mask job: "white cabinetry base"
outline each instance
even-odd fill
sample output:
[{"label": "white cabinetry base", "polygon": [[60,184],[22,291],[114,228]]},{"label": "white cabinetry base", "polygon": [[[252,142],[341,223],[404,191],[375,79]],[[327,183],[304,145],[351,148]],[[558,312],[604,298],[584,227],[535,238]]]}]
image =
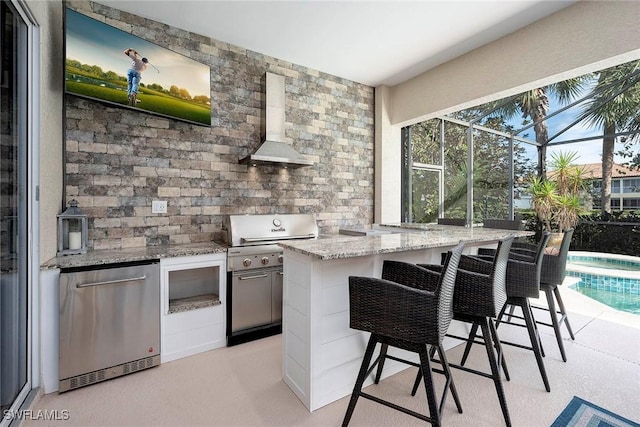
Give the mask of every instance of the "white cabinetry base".
[{"label": "white cabinetry base", "polygon": [[[195,256],[161,259],[161,363],[167,362],[206,351],[226,346],[226,254],[211,254]],[[182,298],[192,292],[212,292],[217,294],[221,303],[216,305],[171,313],[169,309],[169,301],[175,296]],[[200,283],[204,280],[201,274],[190,275],[190,271],[196,272],[201,269],[211,269],[212,274],[205,279],[206,283]]]},{"label": "white cabinetry base", "polygon": [[[437,250],[418,250],[380,255],[321,261],[289,250],[284,251],[283,370],[283,380],[311,412],[352,393],[368,340],[369,334],[350,328],[348,276],[380,277],[384,260],[389,259],[417,263],[440,263],[440,253],[448,248],[437,248]],[[387,359],[381,376],[385,378],[409,367],[405,364]],[[418,361],[417,354],[390,348],[388,353],[404,359]],[[453,321],[449,331],[463,335],[468,334],[464,325]],[[365,386],[373,383],[373,374],[365,382]],[[451,347],[451,342],[445,342],[445,348]]]}]

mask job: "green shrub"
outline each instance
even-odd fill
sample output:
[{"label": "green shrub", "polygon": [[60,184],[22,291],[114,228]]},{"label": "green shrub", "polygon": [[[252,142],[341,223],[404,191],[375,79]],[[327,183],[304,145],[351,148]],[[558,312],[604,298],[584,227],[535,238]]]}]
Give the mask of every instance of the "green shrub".
[{"label": "green shrub", "polygon": [[[634,256],[640,256],[640,211],[617,211],[611,214],[604,215],[599,212],[594,212],[580,216],[580,221],[576,226],[571,245],[570,250],[577,251],[601,252]],[[539,239],[542,231],[542,226],[533,211],[521,211],[520,213],[526,222],[525,229],[536,232],[535,240]]]}]

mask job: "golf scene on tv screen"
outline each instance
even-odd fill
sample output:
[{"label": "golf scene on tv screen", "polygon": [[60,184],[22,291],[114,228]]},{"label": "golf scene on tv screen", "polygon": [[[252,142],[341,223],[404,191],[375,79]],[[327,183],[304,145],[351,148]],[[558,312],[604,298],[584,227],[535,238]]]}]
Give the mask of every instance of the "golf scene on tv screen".
[{"label": "golf scene on tv screen", "polygon": [[134,109],[142,110],[155,114],[204,125],[211,125],[210,68],[206,65],[69,9],[66,9],[66,54],[65,77],[66,92],[72,94]]}]

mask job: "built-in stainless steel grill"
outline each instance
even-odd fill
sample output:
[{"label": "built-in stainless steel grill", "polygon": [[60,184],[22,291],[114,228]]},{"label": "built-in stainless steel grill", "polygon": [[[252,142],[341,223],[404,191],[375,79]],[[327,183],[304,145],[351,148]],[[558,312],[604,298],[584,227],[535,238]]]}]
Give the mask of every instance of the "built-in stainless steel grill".
[{"label": "built-in stainless steel grill", "polygon": [[318,229],[314,216],[310,214],[283,214],[281,215],[231,215],[225,218],[222,228],[225,238],[225,243],[229,244],[227,263],[228,278],[227,283],[227,345],[233,345],[276,334],[281,332],[282,312],[282,272],[283,261],[282,250],[277,242],[295,239],[312,239],[318,237]]}]

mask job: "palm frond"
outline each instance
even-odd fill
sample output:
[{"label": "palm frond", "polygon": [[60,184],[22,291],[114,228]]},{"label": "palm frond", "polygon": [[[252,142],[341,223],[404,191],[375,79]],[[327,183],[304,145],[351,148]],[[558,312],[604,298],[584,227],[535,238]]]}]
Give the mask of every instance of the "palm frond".
[{"label": "palm frond", "polygon": [[583,107],[583,114],[586,114],[585,120],[589,125],[603,129],[613,126],[619,131],[634,127],[630,130],[640,130],[640,121],[638,117],[640,108],[640,75],[636,74],[640,71],[640,61],[635,61],[600,71],[598,75],[597,83],[592,91],[592,95]]},{"label": "palm frond", "polygon": [[546,89],[547,92],[556,96],[560,103],[565,104],[569,103],[581,95],[587,87],[593,83],[595,79],[595,74],[588,74],[578,77],[569,79],[549,85]]}]

